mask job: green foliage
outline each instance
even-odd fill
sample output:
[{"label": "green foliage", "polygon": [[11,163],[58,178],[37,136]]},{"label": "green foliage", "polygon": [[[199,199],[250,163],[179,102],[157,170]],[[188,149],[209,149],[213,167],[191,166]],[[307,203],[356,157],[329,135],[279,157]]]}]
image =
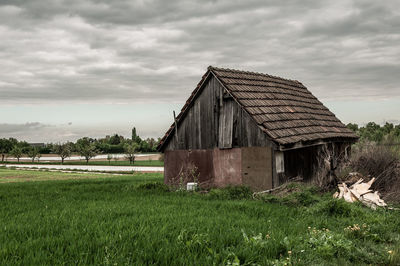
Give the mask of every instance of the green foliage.
[{"label": "green foliage", "polygon": [[[135,140],[127,139],[121,135],[115,134],[111,136],[106,136],[105,138],[95,139],[87,137],[82,138],[75,143],[69,142],[68,143],[71,153],[75,152],[79,152],[83,142],[89,142],[94,145],[97,152],[105,154],[120,153],[124,153],[125,149],[124,150],[125,145],[130,145],[136,142],[138,152],[156,152],[157,148],[160,138],[156,139],[152,138],[142,139],[136,135]],[[31,147],[30,144],[25,141],[19,141],[13,138],[6,139],[2,138],[0,141],[0,152],[1,160],[4,161],[5,157],[8,155],[12,148],[12,147],[17,146],[21,148],[23,153],[28,153]],[[57,146],[62,144],[55,144],[49,143],[43,147],[39,147],[39,153],[44,154],[54,153],[59,154],[59,150],[57,150]]]},{"label": "green foliage", "polygon": [[46,144],[43,146],[38,148],[39,153],[42,154],[50,154],[52,151],[53,144]]},{"label": "green foliage", "polygon": [[94,157],[97,153],[97,150],[93,140],[89,138],[85,137],[84,138],[78,139],[76,144],[77,148],[78,151],[81,156],[85,157],[86,162],[88,165],[89,160]]},{"label": "green foliage", "polygon": [[28,157],[29,157],[33,160],[31,161],[34,162],[35,158],[39,156],[39,154],[40,156],[39,149],[35,147],[31,147],[28,151],[27,153]]},{"label": "green foliage", "polygon": [[5,161],[4,160],[7,155],[12,149],[15,144],[16,143],[13,143],[12,139],[7,139],[3,138],[1,139],[0,140],[0,149],[1,161]]},{"label": "green foliage", "polygon": [[356,124],[348,123],[347,127],[357,133],[360,137],[360,141],[371,141],[379,143],[384,142],[388,142],[388,140],[393,143],[400,143],[400,125],[394,125],[391,123],[386,123],[382,126],[373,122],[368,122],[364,127],[360,127]]},{"label": "green foliage", "polygon": [[131,138],[132,142],[139,144],[142,142],[142,139],[138,136],[136,132],[136,128],[134,126],[132,130],[132,134]]},{"label": "green foliage", "polygon": [[357,132],[359,130],[359,126],[356,124],[350,123],[346,125],[347,127],[348,128],[354,131],[355,132]]},{"label": "green foliage", "polygon": [[19,161],[22,156],[23,152],[22,148],[16,145],[16,146],[13,147],[9,153],[12,156],[16,158],[17,158],[18,162],[19,162]]},{"label": "green foliage", "polygon": [[61,159],[61,163],[63,164],[65,159],[66,158],[70,157],[72,152],[72,144],[70,143],[66,143],[64,144],[54,144],[52,149],[53,149],[54,152],[59,155]]},{"label": "green foliage", "polygon": [[131,164],[134,164],[135,160],[135,153],[137,152],[138,148],[139,145],[136,143],[132,143],[130,144],[125,144],[124,147],[125,158],[130,161]]}]

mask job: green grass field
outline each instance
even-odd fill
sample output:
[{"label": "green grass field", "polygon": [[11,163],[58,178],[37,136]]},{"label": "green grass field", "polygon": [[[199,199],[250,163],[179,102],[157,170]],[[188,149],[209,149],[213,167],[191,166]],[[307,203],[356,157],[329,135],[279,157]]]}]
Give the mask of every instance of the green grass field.
[{"label": "green grass field", "polygon": [[[110,162],[106,161],[89,161],[88,165],[102,165],[123,166],[163,166],[164,162],[157,160],[152,160],[136,161],[133,165],[128,161],[124,160],[118,161],[111,160]],[[44,158],[42,162],[20,162],[8,161],[7,161],[3,163],[12,164],[40,164],[61,165],[61,162],[43,162],[45,160]],[[63,165],[87,165],[86,161],[67,161],[63,163],[65,164]]]},{"label": "green grass field", "polygon": [[101,178],[113,178],[120,175],[96,173],[92,173],[88,172],[87,174],[75,173],[66,173],[54,171],[42,170],[38,171],[30,170],[17,170],[1,167],[0,168],[0,183],[21,182],[31,181],[62,180],[80,179]]},{"label": "green grass field", "polygon": [[207,194],[165,191],[165,187],[147,182],[162,182],[162,174],[140,174],[121,176],[86,174],[71,174],[0,169],[0,187],[0,265],[53,265],[90,264],[123,265],[127,264],[140,265],[239,265],[314,265],[387,264],[398,265],[400,248],[400,211],[379,210],[373,211],[356,204],[351,205],[341,201],[333,200],[330,195],[322,195],[307,187],[285,198],[266,197],[261,200],[252,200],[245,189],[214,190]]}]

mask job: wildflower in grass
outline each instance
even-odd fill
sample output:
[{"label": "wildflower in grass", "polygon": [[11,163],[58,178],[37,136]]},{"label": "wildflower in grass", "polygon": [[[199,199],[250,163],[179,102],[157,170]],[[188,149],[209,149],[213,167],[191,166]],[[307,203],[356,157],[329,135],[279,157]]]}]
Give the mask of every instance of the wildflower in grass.
[{"label": "wildflower in grass", "polygon": [[[336,256],[339,254],[346,254],[350,253],[353,246],[353,244],[349,239],[344,238],[343,234],[339,234],[332,232],[326,230],[325,228],[321,229],[312,228],[312,230],[309,230],[309,238],[307,242],[308,246],[322,256],[326,258]],[[304,253],[304,250],[300,251]]]}]

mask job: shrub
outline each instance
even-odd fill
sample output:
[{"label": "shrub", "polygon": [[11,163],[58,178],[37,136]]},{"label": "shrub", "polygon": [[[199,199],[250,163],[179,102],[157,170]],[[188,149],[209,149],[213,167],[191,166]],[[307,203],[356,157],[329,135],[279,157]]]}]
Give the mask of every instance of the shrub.
[{"label": "shrub", "polygon": [[398,192],[400,189],[400,160],[390,147],[391,146],[382,146],[371,143],[360,146],[355,147],[350,163],[350,169],[359,172],[366,176],[376,177],[376,181],[372,185],[371,189],[379,191],[383,195],[385,199],[400,201],[400,195]]},{"label": "shrub", "polygon": [[342,199],[330,199],[317,204],[316,204],[315,208],[310,209],[311,213],[321,214],[325,214],[329,216],[340,217],[350,217],[363,216],[363,214],[359,207],[357,203],[348,203],[346,202]]}]

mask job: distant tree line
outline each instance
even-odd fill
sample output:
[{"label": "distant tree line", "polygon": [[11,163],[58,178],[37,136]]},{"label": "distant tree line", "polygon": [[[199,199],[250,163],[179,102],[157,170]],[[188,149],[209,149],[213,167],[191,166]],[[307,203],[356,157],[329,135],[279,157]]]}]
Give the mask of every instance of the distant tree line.
[{"label": "distant tree line", "polygon": [[347,127],[352,130],[360,137],[360,141],[369,141],[384,144],[400,144],[400,125],[395,125],[392,123],[386,123],[382,126],[373,122],[369,122],[364,126],[360,126],[356,124],[351,123],[347,124]]},{"label": "distant tree line", "polygon": [[[124,153],[127,160],[129,160],[133,165],[135,158],[134,154],[138,152],[155,152],[161,138],[156,139],[152,138],[142,139],[136,134],[136,128],[133,128],[131,138],[126,138],[120,135],[116,134],[97,139],[93,138],[85,137],[79,139],[75,142],[57,143],[48,143],[43,146],[37,147],[31,145],[25,141],[19,141],[13,137],[8,139],[4,138],[0,139],[0,149],[1,161],[4,161],[7,157],[11,157],[15,158],[19,161],[22,156],[25,155],[32,159],[33,163],[35,159],[39,160],[41,158],[41,154],[57,154],[60,158],[62,163],[73,153],[79,154],[85,158],[87,162],[97,154],[103,154]],[[110,161],[113,155],[109,155],[107,159]]]}]

